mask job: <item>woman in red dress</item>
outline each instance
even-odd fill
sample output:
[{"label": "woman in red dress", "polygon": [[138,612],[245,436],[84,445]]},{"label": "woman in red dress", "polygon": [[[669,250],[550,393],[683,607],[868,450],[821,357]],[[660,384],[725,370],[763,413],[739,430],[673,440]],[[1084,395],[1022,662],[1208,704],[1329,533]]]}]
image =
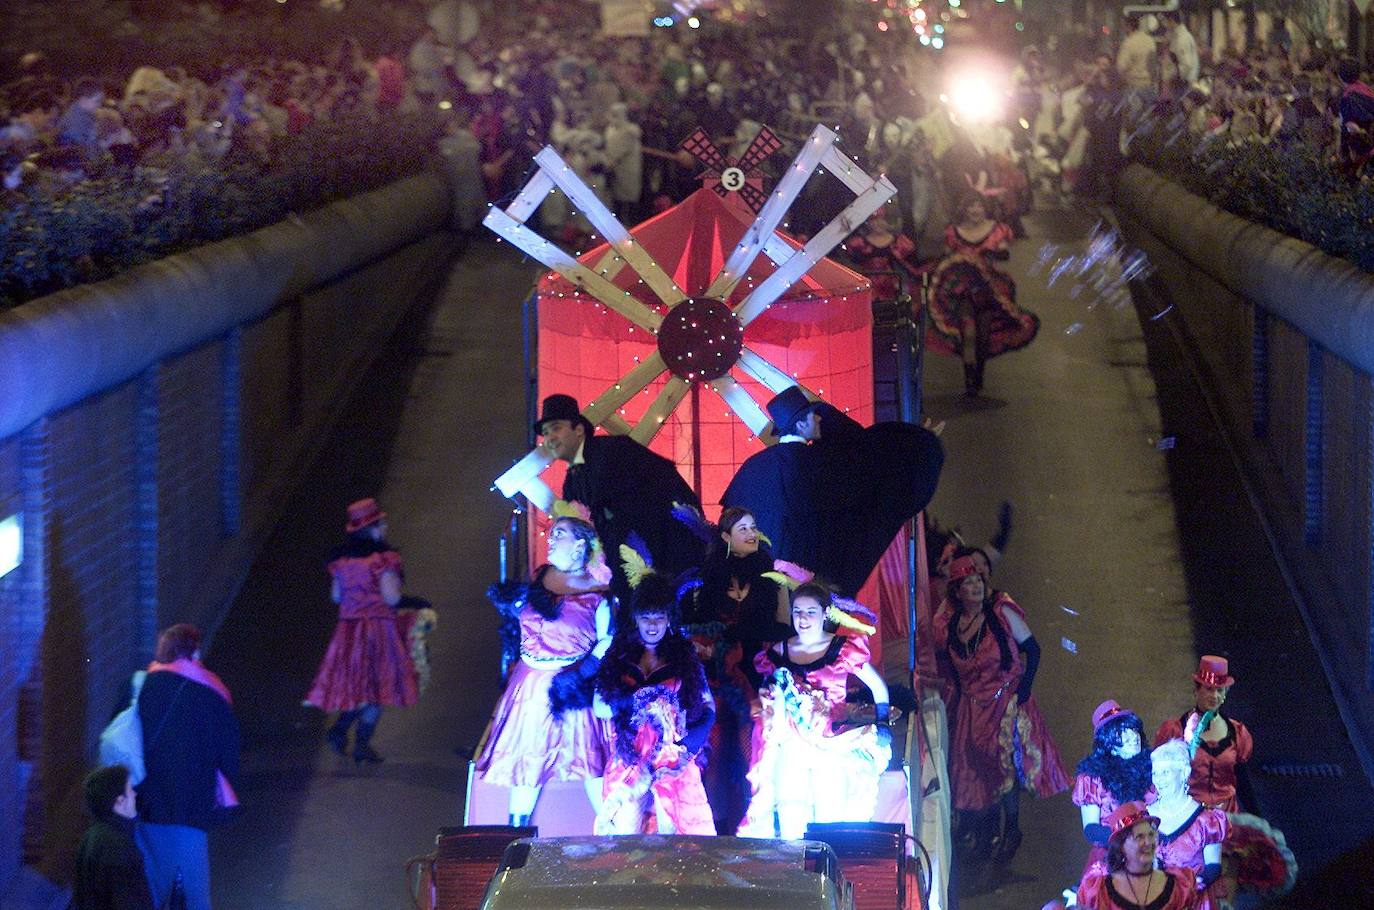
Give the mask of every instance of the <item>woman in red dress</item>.
[{"label": "woman in red dress", "polygon": [[1127,802],[1106,818],[1106,825],[1110,831],[1105,865],[1096,866],[1085,875],[1077,895],[1077,906],[1094,910],[1195,910],[1197,897],[1195,878],[1191,869],[1156,868],[1159,819],[1150,814],[1143,802]]},{"label": "woman in red dress", "polygon": [[994,596],[972,557],[955,558],[948,571],[949,592],[934,616],[933,629],[943,671],[950,686],[950,771],[954,807],[959,813],[959,839],[974,860],[984,860],[994,853],[1001,862],[1009,859],[1020,845],[1019,796],[1022,787],[1044,798],[1069,789],[1067,774],[1031,691],[1041,652],[1020,608],[1008,595]]},{"label": "woman in red dress", "polygon": [[605,771],[602,804],[595,823],[596,834],[632,834],[641,833],[715,835],[715,827],[697,761],[714,719],[714,707],[705,674],[691,641],[680,633],[675,587],[669,579],[652,571],[640,575],[626,568],[633,590],[627,622],[618,630],[597,674],[596,691],[598,716],[614,719],[611,754]]},{"label": "woman in red dress", "polygon": [[903,289],[903,277],[908,282],[919,277],[920,272],[916,265],[917,244],[909,237],[899,232],[893,222],[900,226],[899,214],[893,206],[884,206],[868,219],[860,230],[846,241],[844,247],[856,269],[872,281],[874,299],[880,301],[896,300]]},{"label": "woman in red dress", "polygon": [[[756,655],[753,665],[764,678],[759,707],[759,733],[749,775],[751,794],[749,809],[740,831],[742,836],[801,838],[811,822],[871,821],[876,807],[879,780],[890,761],[889,694],[881,675],[872,667],[867,637],[874,629],[859,623],[839,606],[829,590],[815,582],[799,585],[790,599],[794,635]],[[851,720],[846,700],[847,681],[851,675],[867,686],[874,698],[874,719]],[[841,623],[859,634],[835,634]]]},{"label": "woman in red dress", "polygon": [[1158,746],[1172,739],[1182,739],[1193,754],[1189,791],[1201,804],[1231,812],[1241,811],[1242,801],[1237,798],[1237,790],[1246,784],[1244,764],[1249,761],[1253,751],[1253,738],[1243,723],[1222,714],[1221,709],[1235,680],[1229,673],[1227,659],[1205,654],[1200,658],[1198,671],[1193,675],[1195,707],[1178,718],[1165,721],[1156,732],[1154,744]]},{"label": "woman in red dress", "polygon": [[417,699],[417,680],[414,665],[399,630],[395,608],[402,599],[402,559],[385,540],[386,518],[374,498],[366,498],[348,506],[347,541],[333,553],[327,568],[332,577],[331,597],[340,607],[335,631],[304,702],[328,712],[341,712],[325,736],[333,749],[340,754],[346,753],[348,730],[356,722],[353,756],[356,763],[378,763],[384,759],[369,745],[384,706],[411,706]]},{"label": "woman in red dress", "polygon": [[1098,706],[1093,713],[1094,739],[1092,752],[1077,765],[1072,797],[1074,804],[1079,806],[1084,835],[1092,845],[1084,871],[1094,863],[1104,861],[1109,833],[1104,820],[1122,804],[1133,801],[1151,802],[1157,797],[1152,784],[1151,754],[1144,750],[1144,728],[1137,715],[1109,699]]},{"label": "woman in red dress", "polygon": [[981,195],[971,192],[960,204],[958,220],[947,229],[945,240],[948,254],[934,270],[929,298],[930,318],[927,345],[937,351],[961,357],[964,366],[966,392],[974,396],[982,389],[984,368],[989,358],[1027,346],[1034,338],[1040,325],[1037,316],[1016,306],[1015,286],[1010,277],[992,265],[992,260],[1007,260],[1013,233],[1012,228],[989,217],[987,203]]},{"label": "woman in red dress", "polygon": [[1200,892],[1198,910],[1215,910],[1221,898],[1230,890],[1225,882],[1220,882],[1223,844],[1230,827],[1226,812],[1202,805],[1189,794],[1187,787],[1191,764],[1187,746],[1179,739],[1173,739],[1155,748],[1151,754],[1154,786],[1159,796],[1150,809],[1159,819],[1159,854],[1162,865],[1190,869],[1196,876]]},{"label": "woman in red dress", "polygon": [[[492,717],[489,735],[475,768],[482,780],[509,787],[510,825],[518,827],[528,824],[543,786],[552,781],[582,779],[593,807],[599,806],[603,770],[609,747],[609,725],[591,713],[591,681],[600,655],[610,643],[611,608],[608,599],[608,581],[595,578],[588,567],[599,549],[595,529],[589,522],[566,516],[556,519],[548,534],[548,563],[539,569],[524,592],[524,606],[519,610],[520,654]],[[587,698],[577,699],[580,681],[586,681]]]}]

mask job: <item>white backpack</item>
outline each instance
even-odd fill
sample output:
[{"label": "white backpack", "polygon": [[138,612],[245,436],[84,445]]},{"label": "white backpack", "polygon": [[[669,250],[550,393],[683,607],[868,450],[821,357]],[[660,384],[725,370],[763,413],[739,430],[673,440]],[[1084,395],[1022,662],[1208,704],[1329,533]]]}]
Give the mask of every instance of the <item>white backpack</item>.
[{"label": "white backpack", "polygon": [[146,675],[146,671],[136,671],[131,679],[132,696],[130,704],[116,715],[100,734],[98,754],[101,765],[122,765],[129,770],[131,784],[138,785],[146,776],[142,730],[138,707],[138,699]]}]

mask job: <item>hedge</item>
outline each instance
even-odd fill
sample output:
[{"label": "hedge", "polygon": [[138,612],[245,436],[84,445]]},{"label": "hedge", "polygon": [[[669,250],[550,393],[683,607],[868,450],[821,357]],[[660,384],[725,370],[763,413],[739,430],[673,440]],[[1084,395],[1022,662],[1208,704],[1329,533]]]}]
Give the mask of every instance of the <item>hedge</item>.
[{"label": "hedge", "polygon": [[1160,121],[1139,130],[1130,147],[1132,157],[1229,212],[1304,241],[1335,256],[1349,260],[1364,270],[1374,271],[1374,185],[1368,177],[1352,180],[1331,165],[1331,152],[1298,140],[1268,144],[1257,141],[1230,142],[1224,138],[1200,139],[1169,132]]},{"label": "hedge", "polygon": [[190,156],[166,168],[104,166],[68,188],[38,184],[32,189],[9,195],[0,211],[0,309],[67,287],[106,278],[125,269],[187,248],[249,231],[352,194],[372,189],[425,168],[438,125],[431,116],[391,114],[381,121],[362,113],[310,125],[297,135],[275,139],[266,162],[250,151],[234,150],[217,163]]}]

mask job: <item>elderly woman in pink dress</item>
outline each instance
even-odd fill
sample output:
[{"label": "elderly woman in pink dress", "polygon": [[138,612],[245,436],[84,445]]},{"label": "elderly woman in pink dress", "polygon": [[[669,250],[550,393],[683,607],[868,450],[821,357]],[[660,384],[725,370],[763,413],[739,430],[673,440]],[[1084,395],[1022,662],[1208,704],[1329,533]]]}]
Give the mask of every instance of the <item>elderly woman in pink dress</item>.
[{"label": "elderly woman in pink dress", "polygon": [[1159,819],[1159,856],[1162,865],[1190,869],[1196,874],[1200,893],[1198,903],[1199,910],[1212,910],[1219,906],[1219,893],[1225,886],[1211,887],[1221,876],[1222,848],[1230,827],[1227,814],[1219,809],[1209,808],[1196,800],[1188,791],[1188,780],[1192,765],[1188,748],[1181,739],[1173,739],[1155,748],[1151,754],[1154,786],[1159,796],[1150,809]]},{"label": "elderly woman in pink dress", "polygon": [[548,534],[548,563],[539,569],[527,587],[524,606],[519,610],[520,656],[492,716],[489,735],[475,767],[482,780],[510,788],[509,809],[511,826],[528,825],[543,786],[551,781],[582,779],[593,808],[600,806],[601,778],[609,750],[610,728],[591,711],[591,690],[599,658],[610,642],[611,610],[607,595],[609,576],[598,578],[590,566],[599,549],[595,528],[588,522],[568,516],[557,518]]}]

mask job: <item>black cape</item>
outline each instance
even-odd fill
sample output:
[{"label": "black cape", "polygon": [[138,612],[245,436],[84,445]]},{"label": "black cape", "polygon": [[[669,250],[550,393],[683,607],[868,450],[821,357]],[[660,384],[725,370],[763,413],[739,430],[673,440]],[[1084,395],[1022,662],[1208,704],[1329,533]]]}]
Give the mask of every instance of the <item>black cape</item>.
[{"label": "black cape", "polygon": [[625,582],[618,549],[633,530],[645,541],[655,568],[671,578],[701,562],[704,545],[670,513],[675,501],[701,508],[699,499],[671,462],[627,436],[588,435],[583,450],[584,465],[570,467],[563,489],[563,499],[587,505],[613,573],[612,589],[622,603],[627,602],[629,590]]},{"label": "black cape", "polygon": [[752,511],[760,529],[770,538],[775,557],[800,564],[836,587],[844,596],[855,596],[903,524],[926,507],[934,493],[944,459],[940,440],[928,430],[912,424],[893,422],[864,427],[829,405],[821,405],[821,439],[814,443],[784,442],[751,456],[740,468],[722,498],[722,505],[743,507]]}]

